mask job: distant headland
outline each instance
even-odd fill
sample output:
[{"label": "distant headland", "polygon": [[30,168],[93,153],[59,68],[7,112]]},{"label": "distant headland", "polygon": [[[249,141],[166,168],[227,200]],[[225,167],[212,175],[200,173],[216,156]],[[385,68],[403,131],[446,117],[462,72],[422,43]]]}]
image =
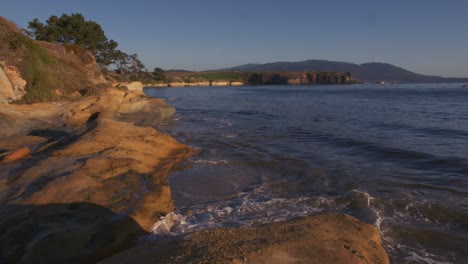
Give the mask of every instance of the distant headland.
[{"label": "distant headland", "polygon": [[374,62],[370,63],[358,64],[337,61],[317,60],[304,60],[306,61],[290,62],[277,62],[262,64],[247,64],[230,68],[221,69],[217,71],[235,71],[239,72],[272,71],[295,72],[317,71],[332,72],[348,72],[357,80],[364,82],[374,83],[379,81],[401,83],[464,83],[468,82],[468,77],[454,78],[448,78],[437,76],[432,76],[415,73],[388,63],[378,63]]}]

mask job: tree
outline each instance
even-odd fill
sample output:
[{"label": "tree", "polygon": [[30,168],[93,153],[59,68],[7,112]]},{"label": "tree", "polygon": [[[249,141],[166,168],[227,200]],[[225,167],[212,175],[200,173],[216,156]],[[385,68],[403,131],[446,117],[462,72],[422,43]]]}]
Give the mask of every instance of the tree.
[{"label": "tree", "polygon": [[98,64],[101,68],[105,69],[112,64],[118,65],[122,63],[121,60],[128,55],[118,50],[117,49],[118,44],[115,40],[110,40],[106,37],[104,32],[99,24],[91,20],[87,21],[81,14],[72,14],[70,15],[64,14],[60,17],[52,16],[47,19],[45,25],[37,19],[37,18],[28,23],[28,28],[26,32],[29,36],[38,40],[63,44],[73,44],[82,46],[91,51],[94,55]]},{"label": "tree", "polygon": [[153,75],[155,80],[160,81],[164,81],[166,80],[165,71],[159,67],[156,67],[153,71]]},{"label": "tree", "polygon": [[146,71],[144,64],[138,59],[138,55],[137,54],[133,54],[129,56],[128,57],[128,61],[130,65],[130,71],[137,74],[141,72]]}]

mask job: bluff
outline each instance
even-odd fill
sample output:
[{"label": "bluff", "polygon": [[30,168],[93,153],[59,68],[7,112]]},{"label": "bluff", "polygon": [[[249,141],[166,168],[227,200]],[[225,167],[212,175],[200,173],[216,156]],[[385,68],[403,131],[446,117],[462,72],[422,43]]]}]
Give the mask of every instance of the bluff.
[{"label": "bluff", "polygon": [[[10,101],[22,98],[26,103],[34,102],[56,100],[87,93],[89,94],[96,93],[110,86],[98,67],[94,57],[88,50],[76,45],[61,45],[39,41],[35,41],[22,34],[18,27],[3,17],[0,18],[0,101]],[[16,78],[9,77],[7,72],[16,72]],[[8,80],[3,77],[2,71],[6,73]]]}]

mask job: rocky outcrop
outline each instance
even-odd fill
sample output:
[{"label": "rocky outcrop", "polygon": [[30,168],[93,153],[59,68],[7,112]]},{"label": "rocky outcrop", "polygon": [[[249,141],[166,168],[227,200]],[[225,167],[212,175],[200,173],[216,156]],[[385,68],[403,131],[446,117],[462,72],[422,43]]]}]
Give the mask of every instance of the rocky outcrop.
[{"label": "rocky outcrop", "polygon": [[331,214],[324,214],[310,217],[296,219],[280,223],[274,223],[256,227],[226,228],[206,230],[190,234],[186,236],[149,242],[123,252],[101,262],[101,264],[124,263],[216,263],[342,263],[350,264],[354,263],[383,264],[389,263],[389,259],[381,243],[379,232],[372,226],[362,222],[350,216]]},{"label": "rocky outcrop", "polygon": [[125,88],[130,91],[144,92],[143,91],[143,87],[144,87],[142,83],[137,81],[133,82],[127,83],[116,83],[112,86],[120,88]]},{"label": "rocky outcrop", "polygon": [[0,103],[7,103],[16,100],[20,99],[26,94],[25,89],[26,81],[21,78],[19,71],[16,67],[12,66],[4,66],[3,68],[0,63]]},{"label": "rocky outcrop", "polygon": [[72,263],[91,263],[124,249],[132,243],[135,236],[144,234],[159,217],[174,210],[166,177],[181,161],[194,154],[193,150],[151,127],[172,116],[175,110],[161,100],[148,98],[136,92],[111,89],[102,95],[84,98],[75,102],[60,102],[29,105],[6,105],[0,109],[1,126],[0,133],[0,159],[4,160],[0,167],[0,244],[2,261],[10,262]]},{"label": "rocky outcrop", "polygon": [[139,126],[151,126],[170,119],[175,112],[175,109],[166,104],[163,100],[157,99],[149,98],[140,93],[115,89],[108,89],[106,92],[98,96],[90,96],[74,102],[67,101],[47,103],[40,103],[29,105],[6,105],[0,108],[0,138],[16,135],[25,135],[34,129],[39,130],[50,129],[56,127],[60,127],[60,129],[70,133],[80,128],[83,128],[90,116],[98,114],[100,118],[112,119],[120,121],[130,122]]}]

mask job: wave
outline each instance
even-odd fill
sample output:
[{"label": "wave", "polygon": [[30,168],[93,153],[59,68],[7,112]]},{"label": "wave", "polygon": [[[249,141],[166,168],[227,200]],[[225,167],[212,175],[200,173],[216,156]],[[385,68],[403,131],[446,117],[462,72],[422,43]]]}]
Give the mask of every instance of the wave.
[{"label": "wave", "polygon": [[253,189],[251,192],[245,192],[238,195],[237,199],[231,200],[192,206],[189,208],[182,208],[177,212],[170,213],[155,223],[152,229],[152,237],[156,237],[168,235],[178,235],[203,229],[218,227],[249,226],[275,222],[285,221],[294,218],[308,216],[320,213],[329,212],[345,212],[350,213],[355,216],[380,228],[381,220],[379,213],[372,206],[372,198],[368,193],[354,190],[344,196],[336,197],[294,197],[290,198],[274,197],[270,197],[267,185],[263,184]]}]

